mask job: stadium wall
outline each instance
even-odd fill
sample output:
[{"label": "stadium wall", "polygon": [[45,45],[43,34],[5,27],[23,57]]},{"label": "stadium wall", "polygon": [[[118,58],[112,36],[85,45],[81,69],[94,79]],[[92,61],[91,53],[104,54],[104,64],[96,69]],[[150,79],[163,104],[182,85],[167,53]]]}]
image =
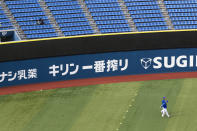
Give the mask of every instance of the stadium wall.
[{"label": "stadium wall", "polygon": [[28,59],[43,58],[49,57],[66,56],[85,54],[91,54],[111,52],[129,51],[144,50],[168,49],[185,48],[197,48],[196,39],[197,34],[196,30],[190,30],[176,31],[170,30],[172,31],[166,31],[144,32],[118,33],[112,34],[92,35],[80,36],[76,36],[60,38],[52,38],[36,40],[32,40],[19,42],[10,42],[0,45],[0,62],[20,60]]},{"label": "stadium wall", "polygon": [[[177,72],[196,72],[197,66],[197,50],[195,42],[195,36],[196,32],[162,32],[164,33],[136,34],[129,34],[111,35],[99,36],[55,39],[38,41],[30,41],[19,43],[2,45],[1,52],[2,56],[8,52],[12,55],[2,57],[4,62],[0,62],[0,87],[4,87],[28,84],[48,82],[73,80],[104,77],[119,76],[132,75],[155,74]],[[77,47],[78,44],[81,48]],[[104,53],[109,52],[111,53]]]}]

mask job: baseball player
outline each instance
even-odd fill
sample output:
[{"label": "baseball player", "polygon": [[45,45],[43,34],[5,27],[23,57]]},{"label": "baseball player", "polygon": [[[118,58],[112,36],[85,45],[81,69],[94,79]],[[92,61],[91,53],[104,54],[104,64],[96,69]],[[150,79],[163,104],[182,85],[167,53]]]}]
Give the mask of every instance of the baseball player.
[{"label": "baseball player", "polygon": [[162,104],[160,107],[162,108],[161,113],[162,113],[162,117],[164,117],[166,114],[168,118],[169,117],[171,116],[168,114],[167,107],[168,100],[165,100],[165,97],[163,97]]}]

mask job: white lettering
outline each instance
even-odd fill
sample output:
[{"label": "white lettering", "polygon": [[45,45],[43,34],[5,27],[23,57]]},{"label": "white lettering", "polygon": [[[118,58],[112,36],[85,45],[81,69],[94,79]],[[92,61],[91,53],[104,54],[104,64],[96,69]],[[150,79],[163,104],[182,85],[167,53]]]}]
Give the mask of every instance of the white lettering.
[{"label": "white lettering", "polygon": [[196,57],[196,68],[197,66],[197,55]]},{"label": "white lettering", "polygon": [[154,64],[157,64],[152,66],[154,67],[152,68],[157,69],[158,69],[162,67],[162,65],[160,61],[161,60],[163,59],[160,57],[155,57],[153,60]]},{"label": "white lettering", "polygon": [[194,56],[192,54],[190,57],[189,66],[192,67],[194,66],[194,61],[193,63],[194,59]]},{"label": "white lettering", "polygon": [[[169,56],[161,57],[154,57],[152,60],[152,63],[154,64],[150,64],[146,69],[150,68],[148,67],[152,65],[152,67],[155,69],[159,69],[163,67],[166,68],[174,68],[175,66],[184,68],[185,67],[197,67],[197,55],[182,55],[178,56],[171,56],[167,57]],[[152,58],[143,58],[146,59],[150,59]]]},{"label": "white lettering", "polygon": [[169,68],[171,68],[175,66],[175,56],[171,56],[171,60],[170,64],[169,64],[168,60],[169,62],[168,57],[164,57],[164,67]]},{"label": "white lettering", "polygon": [[[179,56],[176,61],[178,67],[187,67],[187,56],[183,55],[181,56]],[[183,60],[184,59],[186,60]]]}]

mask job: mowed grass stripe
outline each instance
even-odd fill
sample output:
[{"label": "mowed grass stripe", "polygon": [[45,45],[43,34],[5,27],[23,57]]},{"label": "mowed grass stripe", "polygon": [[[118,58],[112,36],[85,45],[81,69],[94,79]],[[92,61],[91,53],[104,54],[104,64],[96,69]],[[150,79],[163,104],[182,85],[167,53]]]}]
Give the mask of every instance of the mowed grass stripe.
[{"label": "mowed grass stripe", "polygon": [[172,113],[172,118],[170,118],[166,127],[165,131],[196,131],[197,129],[197,121],[196,117],[197,113],[197,79],[185,79],[180,92],[176,100],[176,102],[172,110],[173,114]]},{"label": "mowed grass stripe", "polygon": [[53,90],[53,93],[47,96],[47,90],[45,96],[42,96],[48,98],[42,107],[42,108],[25,127],[23,131],[69,131],[73,124],[78,118],[80,113],[91,97],[92,93],[96,88],[98,86],[88,86],[86,87],[79,87],[69,88],[57,89]]},{"label": "mowed grass stripe", "polygon": [[41,108],[43,104],[46,99],[45,97],[41,98],[39,97],[40,93],[38,92],[32,92],[34,93],[18,94],[12,95],[0,96],[0,130],[3,131],[22,131],[25,125],[33,118],[36,113],[40,111],[40,106]]},{"label": "mowed grass stripe", "polygon": [[[139,88],[140,88],[139,86],[138,90],[135,91],[135,93],[133,93],[133,98],[132,96],[131,101],[130,99],[128,105],[127,109],[123,114],[123,116],[120,123],[118,128],[115,130],[119,130],[122,124],[124,123],[125,124],[127,124],[123,122],[125,121],[125,120],[127,116],[127,114],[131,109],[129,108],[132,108],[136,98],[138,94]],[[138,83],[139,84],[141,85],[142,84]]]},{"label": "mowed grass stripe", "polygon": [[140,86],[140,84],[138,83],[132,82],[134,83],[127,83],[109,84],[101,85],[98,87],[96,89],[93,93],[94,93],[86,106],[85,106],[73,125],[70,131],[113,131],[119,128],[120,122],[121,122],[126,110],[128,109],[129,104],[132,104],[130,100],[134,99],[136,93]]},{"label": "mowed grass stripe", "polygon": [[[109,84],[80,87],[66,88],[26,93],[11,95],[0,96],[0,131],[114,131],[118,128],[121,131],[197,131],[197,121],[196,117],[197,113],[197,86],[197,79],[178,79],[176,80],[162,80],[138,82],[130,82]],[[161,100],[164,95],[169,99],[168,110],[172,118],[162,118],[160,110]],[[127,108],[130,110],[126,113]],[[131,104],[131,108],[127,107]],[[122,119],[124,115],[126,119]],[[132,101],[133,98],[136,101]]]},{"label": "mowed grass stripe", "polygon": [[138,96],[136,98],[135,102],[132,107],[127,114],[127,116],[125,120],[120,128],[120,131],[164,131],[166,126],[169,119],[167,118],[163,118],[162,119],[160,110],[161,111],[160,107],[161,103],[161,99],[164,95],[165,96],[169,99],[169,105],[168,103],[169,108],[169,112],[171,112],[171,108],[172,108],[176,101],[176,95],[177,97],[181,88],[182,88],[183,80],[160,80],[156,81],[151,81],[141,82],[142,84],[138,92]]}]

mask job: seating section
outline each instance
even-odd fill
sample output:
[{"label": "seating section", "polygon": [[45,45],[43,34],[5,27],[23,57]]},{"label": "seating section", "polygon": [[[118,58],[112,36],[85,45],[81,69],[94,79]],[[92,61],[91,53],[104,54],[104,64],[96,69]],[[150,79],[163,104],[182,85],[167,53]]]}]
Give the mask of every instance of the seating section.
[{"label": "seating section", "polygon": [[128,24],[128,22],[125,18],[123,13],[117,0],[84,0],[89,10],[90,11],[93,18],[98,26],[99,30],[100,28],[101,33],[105,33],[122,32],[130,32],[131,30],[131,29]]},{"label": "seating section", "polygon": [[157,1],[153,0],[124,0],[127,7],[131,16],[132,17],[135,24],[139,32],[140,31],[148,31],[163,30],[167,30],[168,28],[165,21],[163,16],[157,3]]},{"label": "seating section", "polygon": [[175,29],[196,29],[197,27],[197,1],[195,0],[165,0],[164,2],[165,4],[170,17]]},{"label": "seating section", "polygon": [[[38,0],[3,0],[6,4],[28,39],[42,38],[53,37],[57,37],[58,35],[56,31],[53,27],[44,11],[41,7]],[[82,8],[78,0],[44,0],[48,8],[51,12],[57,23],[65,36],[70,36],[91,34],[95,33]],[[87,8],[95,22],[101,33],[131,32],[132,31],[120,5],[121,3],[117,0],[83,0],[84,4],[86,4]],[[168,30],[169,28],[163,16],[157,0],[123,0],[126,6],[133,21],[137,28],[137,31],[147,31]],[[173,25],[176,30],[183,29],[197,29],[197,0],[163,0],[165,6],[169,15]],[[11,22],[7,17],[2,7],[0,5],[0,30],[14,29],[14,28]],[[43,21],[40,23],[38,22]]]},{"label": "seating section", "polygon": [[14,29],[14,26],[13,28],[12,24],[5,14],[4,10],[3,12],[1,5],[0,8],[0,30],[5,30]]},{"label": "seating section", "polygon": [[[32,39],[36,38],[55,37],[57,36],[57,34],[55,30],[50,23],[47,16],[45,14],[40,6],[38,2],[38,0],[12,0],[10,1],[5,1],[5,2],[13,15],[19,24],[21,28],[24,32],[27,37],[27,38]],[[38,20],[41,19],[45,22],[42,25],[38,24]]]},{"label": "seating section", "polygon": [[77,0],[44,0],[51,11],[60,27],[66,37],[67,36],[81,35],[88,34],[93,34],[94,32],[88,20],[87,20],[85,15],[80,5]]}]

